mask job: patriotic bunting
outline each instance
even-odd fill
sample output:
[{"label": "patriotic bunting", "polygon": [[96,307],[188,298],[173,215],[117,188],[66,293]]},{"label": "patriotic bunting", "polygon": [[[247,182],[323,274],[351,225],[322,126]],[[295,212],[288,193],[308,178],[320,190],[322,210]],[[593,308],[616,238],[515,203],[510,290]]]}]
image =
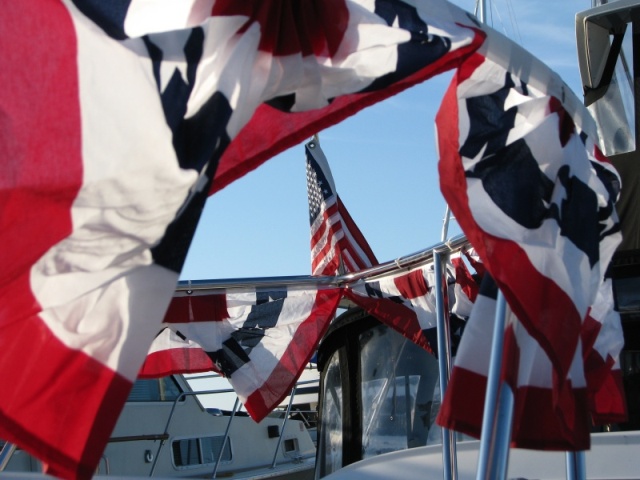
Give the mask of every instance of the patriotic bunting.
[{"label": "patriotic bunting", "polygon": [[44,461],[50,475],[89,478],[94,472],[104,446],[171,299],[189,244],[208,193],[221,188],[277,153],[369,105],[452,67],[481,44],[482,35],[467,14],[442,0],[424,0],[413,5],[398,1],[236,2],[157,1],[37,0],[7,4],[0,19],[0,79],[5,93],[0,99],[0,151],[4,172],[0,184],[1,303],[0,382],[13,386],[0,397],[0,437],[15,443]]},{"label": "patriotic bunting", "polygon": [[[238,1],[36,0],[5,3],[0,21],[0,120],[0,153],[4,170],[0,191],[0,383],[11,386],[0,397],[0,436],[42,459],[49,474],[65,478],[90,478],[147,352],[151,349],[143,375],[214,368],[228,376],[254,418],[261,418],[288,393],[339,304],[340,290],[258,292],[222,298],[179,300],[166,313],[205,199],[269,158],[367,106],[448,69],[460,67],[438,115],[441,186],[455,216],[512,309],[507,336],[511,355],[519,358],[517,374],[505,374],[526,404],[540,386],[546,412],[562,416],[554,439],[535,432],[521,443],[582,448],[589,441],[581,423],[589,401],[599,416],[618,415],[619,400],[599,396],[587,383],[616,384],[618,341],[615,315],[595,304],[605,270],[620,238],[614,208],[618,178],[594,145],[595,133],[578,101],[547,69],[524,52],[503,50],[506,44],[446,0],[327,0],[308,2]],[[434,324],[433,273],[425,267],[352,286],[347,295],[427,349]],[[319,200],[324,223],[339,228],[318,251],[341,250],[345,269],[354,270],[373,263],[334,190]],[[466,361],[476,354],[463,352],[445,401],[443,421],[456,423],[471,431],[477,418],[454,419],[456,375],[481,388],[483,372]],[[458,263],[459,285],[449,284],[447,298],[472,325],[486,301],[480,293],[473,309],[455,297],[477,295],[462,265]],[[336,269],[335,253],[324,261],[318,254],[314,273]],[[349,250],[359,245],[364,255]]]},{"label": "patriotic bunting", "polygon": [[[468,58],[458,70],[435,121],[439,131],[441,189],[453,213],[506,298],[513,313],[504,338],[511,368],[503,373],[516,391],[516,414],[513,440],[515,445],[533,448],[579,450],[589,447],[588,413],[581,338],[583,321],[596,295],[620,236],[614,205],[620,181],[594,145],[595,133],[585,109],[553,74],[524,51],[492,49],[495,39],[488,37],[486,48]],[[487,372],[480,360],[479,343],[486,341],[487,318],[480,327],[474,326],[483,309],[490,318],[492,309],[477,301],[465,334],[473,338],[463,341],[439,420],[443,426],[478,435],[482,417],[459,408],[460,399],[469,397],[471,388],[481,389]]]},{"label": "patriotic bunting", "polygon": [[[378,278],[359,281],[345,289],[344,295],[379,320],[397,331],[426,350],[437,355],[437,336],[436,332],[437,320],[435,278],[433,262],[404,272],[387,274]],[[450,330],[452,334],[452,350],[456,349],[464,327],[464,319],[453,315],[448,319],[451,323]],[[450,307],[454,306],[456,301],[455,289],[457,285],[451,272],[447,272],[447,278],[442,280],[446,291],[445,302]],[[467,296],[462,293],[461,301]]]},{"label": "patriotic bunting", "polygon": [[192,373],[213,370],[227,377],[247,410],[256,421],[260,421],[288,395],[314,352],[336,311],[341,295],[340,289],[311,290],[303,290],[216,294],[208,292],[176,293],[165,318],[165,327],[155,339],[139,377],[154,377],[177,373]]},{"label": "patriotic bunting", "polygon": [[622,380],[622,374],[620,366],[620,354],[624,345],[624,341],[620,317],[619,313],[615,310],[611,280],[607,278],[601,285],[594,304],[590,309],[583,324],[581,335],[583,349],[584,365],[588,391],[589,408],[594,424],[599,425],[610,423],[619,423],[627,420],[627,411]]}]

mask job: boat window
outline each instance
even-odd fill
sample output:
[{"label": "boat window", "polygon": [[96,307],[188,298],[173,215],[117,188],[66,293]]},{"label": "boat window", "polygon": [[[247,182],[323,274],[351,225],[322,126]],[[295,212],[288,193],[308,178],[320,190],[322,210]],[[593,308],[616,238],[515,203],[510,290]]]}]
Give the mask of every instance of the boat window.
[{"label": "boat window", "polygon": [[322,390],[324,401],[322,412],[320,432],[323,438],[318,443],[318,453],[317,457],[319,476],[323,477],[341,468],[342,464],[342,413],[343,404],[342,381],[340,367],[339,350],[334,352],[327,365]]},{"label": "boat window", "polygon": [[283,450],[285,454],[290,454],[298,452],[299,450],[297,439],[293,438],[289,439],[285,439],[283,442]]},{"label": "boat window", "polygon": [[[208,437],[181,439],[172,442],[172,453],[174,466],[178,468],[215,464],[221,451],[224,439],[224,435]],[[220,462],[231,462],[232,456],[230,441],[227,439]]]},{"label": "boat window", "polygon": [[173,402],[178,398],[181,393],[181,389],[171,376],[157,379],[138,379],[134,384],[127,401],[130,402]]},{"label": "boat window", "polygon": [[615,294],[616,304],[617,309],[621,314],[630,313],[640,313],[640,276],[632,276],[634,277],[620,278],[615,278],[613,282],[613,286]]},{"label": "boat window", "polygon": [[[627,28],[625,32],[616,35],[623,35],[620,52],[617,57],[613,75],[605,91],[596,96],[596,100],[588,106],[597,122],[599,131],[599,135],[604,153],[608,156],[631,152],[636,150],[635,127],[634,92],[633,52],[633,37],[631,28]],[[610,35],[610,45],[616,41],[616,36]],[[614,49],[610,49],[608,54]]]},{"label": "boat window", "polygon": [[361,348],[361,360],[362,436],[363,458],[378,455],[383,453],[426,445],[429,437],[440,443],[440,435],[429,435],[430,429],[435,426],[434,421],[437,411],[434,404],[438,375],[438,364],[434,357],[386,326],[381,325],[361,333],[359,341]]}]

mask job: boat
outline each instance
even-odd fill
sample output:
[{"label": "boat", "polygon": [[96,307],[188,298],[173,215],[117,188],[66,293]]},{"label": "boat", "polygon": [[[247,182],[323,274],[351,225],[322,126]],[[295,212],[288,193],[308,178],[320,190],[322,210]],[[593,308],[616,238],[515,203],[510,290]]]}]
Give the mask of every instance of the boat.
[{"label": "boat", "polygon": [[[319,424],[316,450],[303,421],[269,417],[257,424],[243,414],[223,410],[204,407],[197,396],[205,394],[191,389],[183,376],[137,382],[133,396],[151,385],[162,395],[169,394],[166,401],[134,400],[128,401],[100,464],[98,475],[224,477],[243,478],[275,478],[279,475],[309,475],[316,478],[340,479],[355,478],[476,478],[482,443],[457,434],[453,436],[454,452],[434,421],[441,395],[439,364],[434,358],[361,310],[350,308],[333,325],[321,343],[317,358],[320,372]],[[640,255],[639,229],[634,222],[635,189],[627,189],[620,207],[627,241],[615,257],[611,272],[625,331],[626,344],[622,359],[630,397],[639,391],[638,332],[640,313]],[[579,42],[584,83],[593,98],[601,99],[600,92],[611,84],[609,56],[618,54],[609,44],[609,39],[620,35],[620,25],[629,23],[640,10],[639,0],[620,0],[596,8],[578,17],[583,27]],[[612,425],[592,434],[592,449],[584,455],[583,478],[637,478],[640,471],[640,428],[636,403],[628,402],[631,408],[629,425]],[[562,453],[512,449],[508,452],[508,467],[499,478],[564,478],[566,470],[582,469],[577,463],[570,468],[570,457]],[[637,174],[638,168],[624,169],[637,156],[635,146],[604,130],[607,125],[621,126],[609,119],[599,123],[606,141],[605,151],[620,170],[625,181]],[[426,250],[416,262],[433,261],[433,251],[452,253],[469,245],[464,238],[439,244]],[[16,451],[5,470],[41,471],[23,452]],[[382,361],[386,367],[371,369],[376,375],[348,374],[365,361]],[[139,422],[160,425],[159,430],[131,431],[132,424]],[[271,456],[261,455],[268,445],[275,447]],[[399,268],[406,267],[401,258],[393,262]],[[612,108],[603,108],[601,113],[611,115]],[[634,151],[617,151],[621,145]],[[131,459],[121,464],[115,458]]]},{"label": "boat", "polygon": [[[319,373],[316,362],[310,362],[303,370],[290,395],[286,396],[272,413],[271,417],[287,418],[301,421],[311,436],[313,443],[317,443],[317,413],[319,393]],[[184,374],[185,378],[194,391],[211,391],[215,393],[197,395],[204,408],[232,411],[237,396],[227,378],[215,372],[206,373]],[[239,409],[245,412],[244,405],[240,404]]]},{"label": "boat", "polygon": [[[436,358],[372,316],[358,308],[352,308],[338,317],[321,343],[318,352],[318,367],[321,372],[316,478],[331,480],[396,478],[441,478],[476,479],[479,467],[481,441],[453,431],[454,449],[443,441],[443,429],[435,423],[441,400],[439,364]],[[573,478],[606,479],[637,479],[640,471],[640,425],[638,418],[640,405],[636,400],[640,381],[637,345],[629,342],[621,356],[630,418],[627,423],[606,425],[591,433],[591,449],[585,452],[584,469],[586,476],[566,476],[567,458],[565,453],[511,448],[508,457],[508,470],[503,477],[489,476],[483,478],[523,478],[550,479]],[[636,294],[635,302],[625,305],[625,334],[637,339],[636,324],[640,309],[640,295]],[[433,247],[444,252],[449,246],[443,243]],[[453,475],[447,476],[447,466],[455,465]]]},{"label": "boat", "polygon": [[[221,408],[205,407],[200,399],[231,395],[236,398],[230,387],[195,391],[183,375],[172,375],[156,379],[145,379],[136,381],[100,461],[95,476],[116,477],[158,477],[282,479],[304,480],[313,478],[315,459],[315,445],[303,421],[291,419],[282,412],[277,412],[257,423],[244,412],[239,411],[237,399],[231,409]],[[8,460],[3,476],[10,476],[19,472],[43,472],[40,462],[20,449],[16,449]]]},{"label": "boat", "polygon": [[[617,205],[624,239],[613,258],[607,275],[612,279],[616,308],[620,314],[625,342],[620,357],[629,421],[591,428],[591,448],[583,452],[556,452],[510,448],[508,432],[492,430],[479,441],[454,432],[443,432],[434,422],[440,398],[438,361],[363,311],[355,310],[346,313],[335,322],[320,346],[318,356],[321,373],[320,416],[316,477],[331,480],[393,478],[497,479],[518,478],[554,479],[637,479],[640,474],[640,233],[638,218],[638,182],[640,153],[637,149],[639,104],[633,88],[638,82],[637,60],[640,54],[640,42],[637,34],[640,15],[640,1],[622,0],[607,2],[603,0],[575,17],[580,70],[585,92],[585,102],[595,117],[605,153],[620,173],[623,187],[622,196]],[[446,256],[458,249],[445,242],[432,248]],[[386,368],[376,363],[381,356],[385,356]],[[360,372],[348,376],[343,372]]]}]

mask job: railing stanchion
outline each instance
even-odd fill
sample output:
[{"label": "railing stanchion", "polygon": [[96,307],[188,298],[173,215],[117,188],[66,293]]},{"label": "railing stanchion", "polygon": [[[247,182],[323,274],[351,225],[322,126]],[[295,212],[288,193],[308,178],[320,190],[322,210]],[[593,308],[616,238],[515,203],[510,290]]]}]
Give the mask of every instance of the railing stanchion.
[{"label": "railing stanchion", "polygon": [[513,411],[513,394],[509,386],[500,382],[503,352],[506,309],[506,302],[502,293],[498,290],[496,302],[496,309],[485,400],[476,480],[498,480],[506,478]]},{"label": "railing stanchion", "polygon": [[3,447],[0,451],[0,472],[4,471],[9,461],[16,449],[16,444],[8,442],[6,442]]},{"label": "railing stanchion", "polygon": [[221,448],[218,454],[212,475],[212,479],[216,478],[218,468],[223,455],[225,446],[227,442],[231,425],[234,418],[239,407],[240,400],[237,396],[234,403],[234,406],[229,419],[225,432]]},{"label": "railing stanchion", "polygon": [[566,452],[566,460],[567,476],[567,480],[586,480],[586,472],[585,451],[579,451],[577,452]]},{"label": "railing stanchion", "polygon": [[271,467],[272,469],[276,467],[277,457],[281,444],[283,435],[284,435],[285,428],[291,409],[296,390],[295,384],[291,392],[289,401],[283,421],[280,434],[278,440],[273,459]]},{"label": "railing stanchion", "polygon": [[[437,337],[438,359],[440,383],[440,394],[442,399],[446,390],[451,370],[450,326],[448,319],[448,313],[445,309],[444,295],[447,291],[447,284],[443,280],[442,257],[435,249],[433,252],[433,259],[435,280],[437,324]],[[453,430],[442,428],[443,456],[443,470],[444,480],[457,480],[457,458],[455,434]]]}]

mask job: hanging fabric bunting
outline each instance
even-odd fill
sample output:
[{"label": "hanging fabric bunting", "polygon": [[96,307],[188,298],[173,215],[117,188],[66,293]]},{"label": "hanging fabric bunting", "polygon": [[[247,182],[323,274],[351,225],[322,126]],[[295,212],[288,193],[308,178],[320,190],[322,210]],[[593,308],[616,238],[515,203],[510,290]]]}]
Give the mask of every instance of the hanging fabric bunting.
[{"label": "hanging fabric bunting", "polygon": [[[521,361],[511,363],[511,370],[502,373],[516,391],[513,443],[519,447],[579,450],[589,447],[588,413],[581,338],[583,322],[604,279],[604,273],[620,240],[619,227],[614,207],[619,187],[619,178],[595,145],[595,125],[582,105],[556,76],[527,53],[492,32],[482,50],[466,59],[457,72],[436,119],[439,134],[441,189],[459,223],[514,312],[505,343]],[[472,386],[481,389],[486,379],[485,362],[477,362],[488,319],[480,320],[476,302],[467,329],[467,339],[462,344],[439,420],[442,425],[478,436],[482,418],[456,408]],[[532,410],[537,391],[546,401]],[[467,355],[464,348],[477,349]],[[475,328],[476,318],[483,326]]]}]

